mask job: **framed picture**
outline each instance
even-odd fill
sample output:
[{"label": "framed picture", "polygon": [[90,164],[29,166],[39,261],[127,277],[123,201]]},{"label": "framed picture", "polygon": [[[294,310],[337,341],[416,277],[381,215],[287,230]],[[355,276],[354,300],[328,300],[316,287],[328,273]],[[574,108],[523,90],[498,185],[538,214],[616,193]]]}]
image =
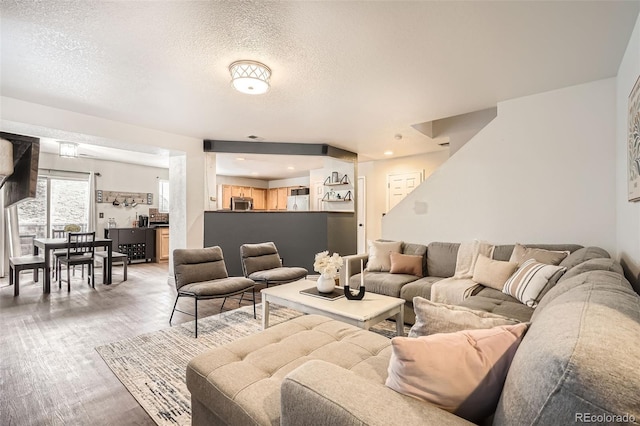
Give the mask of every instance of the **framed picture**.
[{"label": "framed picture", "polygon": [[635,83],[629,97],[628,135],[628,201],[640,201],[640,75]]}]

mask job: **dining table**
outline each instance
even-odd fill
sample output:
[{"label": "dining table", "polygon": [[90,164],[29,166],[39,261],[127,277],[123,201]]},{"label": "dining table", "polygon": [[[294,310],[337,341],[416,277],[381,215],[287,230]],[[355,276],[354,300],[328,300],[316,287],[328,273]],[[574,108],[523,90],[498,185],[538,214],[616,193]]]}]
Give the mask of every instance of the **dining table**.
[{"label": "dining table", "polygon": [[[43,251],[45,262],[45,270],[43,284],[43,293],[50,293],[51,287],[51,254],[53,250],[62,249],[66,249],[69,245],[67,238],[36,238],[33,240],[34,248],[34,255],[38,255],[40,250]],[[106,279],[104,282],[108,285],[112,283],[112,240],[105,238],[95,238],[93,245],[95,247],[101,247],[105,248],[107,252],[106,265]]]}]

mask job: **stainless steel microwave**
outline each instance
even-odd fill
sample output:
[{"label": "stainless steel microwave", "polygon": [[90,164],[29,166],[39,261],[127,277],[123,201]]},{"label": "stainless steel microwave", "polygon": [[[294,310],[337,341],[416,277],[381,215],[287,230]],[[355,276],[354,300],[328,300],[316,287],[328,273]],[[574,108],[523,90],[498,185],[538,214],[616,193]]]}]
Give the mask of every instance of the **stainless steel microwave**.
[{"label": "stainless steel microwave", "polygon": [[231,197],[231,210],[238,211],[245,211],[252,210],[253,206],[253,199],[249,197]]}]

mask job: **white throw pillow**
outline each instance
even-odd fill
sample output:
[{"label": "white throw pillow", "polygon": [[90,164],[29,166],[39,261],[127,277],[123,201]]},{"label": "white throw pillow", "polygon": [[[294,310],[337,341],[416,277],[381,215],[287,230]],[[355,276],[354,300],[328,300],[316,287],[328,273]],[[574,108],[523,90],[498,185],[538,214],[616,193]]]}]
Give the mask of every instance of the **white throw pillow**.
[{"label": "white throw pillow", "polygon": [[368,259],[366,267],[366,271],[377,272],[389,272],[391,268],[390,252],[401,253],[402,241],[395,242],[369,241]]},{"label": "white throw pillow", "polygon": [[521,267],[508,279],[503,288],[503,292],[514,297],[529,307],[535,308],[539,301],[539,297],[542,291],[552,277],[557,273],[563,273],[567,270],[565,267],[550,265],[537,262],[533,259],[529,259],[523,263]]},{"label": "white throw pillow", "polygon": [[486,329],[502,325],[514,325],[519,323],[520,321],[489,312],[477,310],[455,305],[436,303],[421,297],[417,296],[413,298],[413,308],[416,315],[415,324],[412,326],[408,335],[410,337],[417,337],[430,335],[438,333],[448,333],[465,330],[476,329]]}]

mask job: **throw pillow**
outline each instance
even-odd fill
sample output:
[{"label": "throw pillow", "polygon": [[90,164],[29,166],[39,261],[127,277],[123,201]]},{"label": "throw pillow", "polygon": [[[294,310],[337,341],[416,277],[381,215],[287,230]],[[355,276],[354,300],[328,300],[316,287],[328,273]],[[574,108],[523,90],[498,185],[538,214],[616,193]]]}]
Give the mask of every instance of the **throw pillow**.
[{"label": "throw pillow", "polygon": [[456,266],[454,276],[454,278],[461,279],[471,279],[472,276],[479,253],[488,257],[492,257],[495,246],[485,241],[473,240],[475,241],[461,243],[457,253]]},{"label": "throw pillow", "polygon": [[513,325],[519,323],[519,321],[489,312],[478,310],[474,310],[461,306],[436,303],[421,297],[417,296],[413,298],[413,306],[416,316],[415,323],[411,328],[408,335],[410,337],[417,337],[430,335],[438,333],[447,333],[472,329],[486,329],[501,325]]},{"label": "throw pillow", "polygon": [[396,242],[369,241],[369,252],[366,270],[374,272],[389,272],[391,267],[390,254],[392,252],[401,253],[402,241]]},{"label": "throw pillow", "polygon": [[481,330],[468,330],[414,338],[404,337],[393,337],[392,342],[392,353],[388,369],[388,377],[385,384],[392,389],[403,394],[424,400],[473,422],[479,422],[493,413],[497,405],[511,362],[528,324],[504,326]]},{"label": "throw pillow", "polygon": [[422,268],[422,263],[423,257],[416,255],[407,255],[394,252],[390,252],[390,273],[395,274],[406,274],[423,277]]},{"label": "throw pillow", "polygon": [[479,255],[474,270],[472,280],[485,286],[494,288],[501,291],[509,277],[516,271],[518,267],[517,263],[493,260],[483,255]]},{"label": "throw pillow", "polygon": [[514,262],[521,266],[526,261],[533,258],[536,262],[552,265],[558,265],[571,253],[567,251],[556,251],[534,248],[528,248],[518,243],[517,242],[509,260],[510,262]]},{"label": "throw pillow", "polygon": [[534,308],[536,307],[540,299],[542,291],[550,280],[556,274],[566,271],[565,267],[551,265],[537,262],[533,259],[529,259],[523,263],[521,267],[506,281],[503,292],[514,297],[527,306]]}]

